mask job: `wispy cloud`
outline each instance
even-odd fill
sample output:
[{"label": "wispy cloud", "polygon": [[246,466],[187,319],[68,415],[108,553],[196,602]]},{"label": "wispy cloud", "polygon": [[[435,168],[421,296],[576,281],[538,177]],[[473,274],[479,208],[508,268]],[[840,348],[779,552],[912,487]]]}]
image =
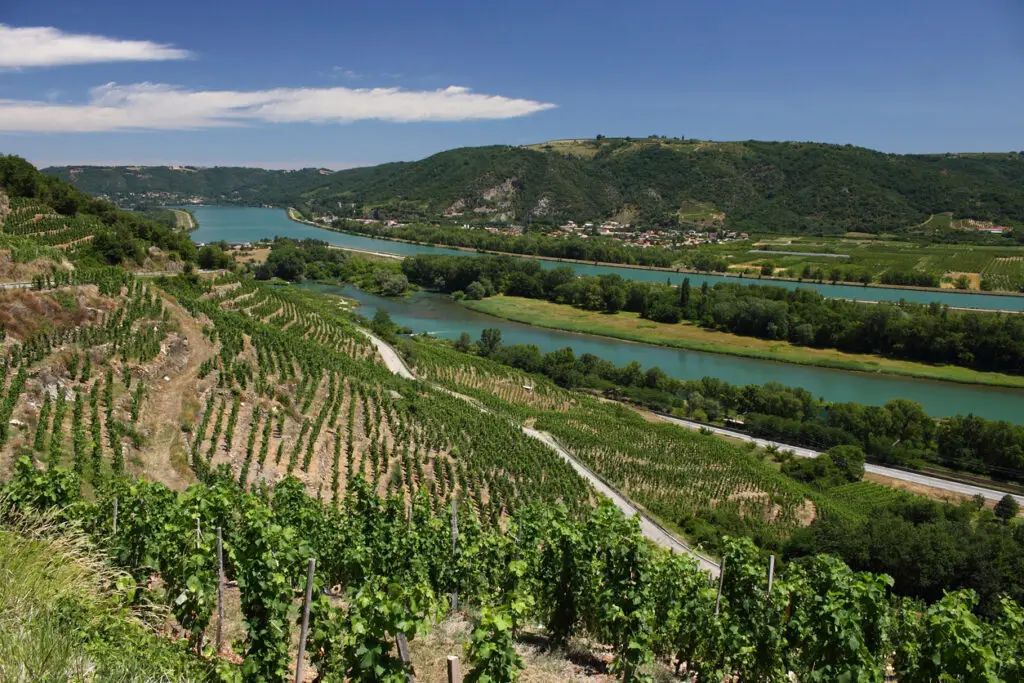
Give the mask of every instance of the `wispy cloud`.
[{"label": "wispy cloud", "polygon": [[336,78],[341,78],[351,80],[357,80],[362,78],[362,74],[342,66],[334,66],[331,71],[331,75]]},{"label": "wispy cloud", "polygon": [[183,130],[244,125],[258,123],[347,123],[370,119],[395,122],[460,121],[516,118],[551,109],[557,105],[537,101],[474,93],[467,88],[458,86],[429,91],[413,91],[396,88],[353,89],[344,87],[324,88],[283,88],[255,91],[195,91],[164,84],[145,83],[124,85],[110,83],[90,90],[89,102],[82,104],[58,104],[43,101],[0,99],[0,132],[90,132],[136,130]]},{"label": "wispy cloud", "polygon": [[22,68],[110,62],[179,60],[189,58],[192,53],[172,46],[147,41],[123,40],[96,35],[67,33],[53,27],[14,27],[0,23],[0,68]]}]

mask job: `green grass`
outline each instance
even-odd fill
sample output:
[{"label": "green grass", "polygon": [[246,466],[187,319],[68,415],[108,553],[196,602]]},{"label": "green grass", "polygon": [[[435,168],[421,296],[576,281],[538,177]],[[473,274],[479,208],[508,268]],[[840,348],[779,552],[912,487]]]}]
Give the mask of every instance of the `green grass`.
[{"label": "green grass", "polygon": [[922,223],[917,227],[936,230],[947,230],[952,228],[953,218],[952,214],[948,213],[932,214],[927,220]]},{"label": "green grass", "polygon": [[698,351],[862,372],[878,373],[969,384],[1024,388],[1024,377],[979,371],[955,366],[936,366],[869,355],[846,353],[832,349],[819,349],[793,345],[787,342],[765,340],[700,328],[693,324],[665,324],[642,319],[635,313],[623,312],[613,315],[579,309],[541,300],[502,296],[497,296],[477,301],[463,301],[464,305],[474,310],[506,319],[547,328],[586,333],[638,342]]},{"label": "green grass", "polygon": [[0,515],[9,520],[0,527],[0,681],[192,681],[209,680],[212,673],[210,665],[186,653],[180,644],[158,637],[148,624],[158,613],[150,614],[146,622],[127,606],[129,593],[112,587],[124,582],[124,576],[106,566],[79,531],[44,520],[21,520],[11,524],[10,512],[0,500]]}]

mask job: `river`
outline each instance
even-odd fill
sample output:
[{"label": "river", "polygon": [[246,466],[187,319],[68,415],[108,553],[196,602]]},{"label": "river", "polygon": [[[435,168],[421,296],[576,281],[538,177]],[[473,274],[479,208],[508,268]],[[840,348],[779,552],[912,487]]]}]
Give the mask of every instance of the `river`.
[{"label": "river", "polygon": [[[902,378],[889,375],[875,375],[707,353],[694,352],[540,328],[499,319],[467,309],[442,295],[422,291],[397,300],[380,297],[352,288],[309,285],[325,292],[342,293],[361,302],[361,313],[371,318],[378,307],[386,310],[397,324],[452,340],[465,330],[475,339],[485,327],[499,327],[506,344],[535,344],[544,352],[571,346],[577,354],[590,353],[620,365],[636,360],[646,367],[658,366],[671,376],[690,380],[710,375],[738,385],[773,382],[802,387],[827,400],[879,405],[894,398],[906,398],[920,403],[930,415],[943,416],[971,412],[982,417],[1024,423],[1024,391]],[[192,237],[198,241],[251,241],[276,235],[300,238],[309,237],[358,248],[409,254],[426,250],[445,252],[449,251],[335,233],[288,220],[284,213],[275,210],[225,207],[198,207],[195,211],[201,227]]]},{"label": "river", "polygon": [[[188,207],[195,214],[201,226],[191,235],[196,242],[210,242],[214,241],[243,242],[278,236],[318,239],[334,245],[407,256],[419,253],[433,253],[466,256],[469,252],[446,248],[418,245],[331,231],[290,220],[284,210],[247,207],[213,206]],[[706,282],[711,286],[721,282],[741,284],[763,284],[791,289],[801,288],[812,289],[827,297],[877,301],[896,301],[903,300],[921,303],[937,302],[954,307],[1024,311],[1024,296],[1004,296],[940,290],[919,290],[781,281],[765,281],[710,275],[678,273],[623,266],[598,266],[576,262],[567,263],[551,259],[540,259],[541,265],[547,269],[569,264],[579,275],[596,275],[616,273],[627,279],[677,284],[688,277],[692,285],[699,286]]]},{"label": "river", "polygon": [[772,382],[801,387],[829,401],[847,401],[878,405],[894,398],[906,398],[920,403],[930,415],[946,416],[970,411],[985,418],[1024,422],[1024,391],[901,378],[893,376],[851,372],[715,354],[681,350],[536,327],[497,318],[465,308],[444,295],[421,291],[406,297],[386,298],[362,291],[354,287],[308,284],[302,286],[322,292],[342,295],[360,302],[359,313],[371,318],[378,309],[386,310],[396,324],[439,337],[455,339],[465,330],[475,341],[484,328],[499,328],[505,344],[536,344],[543,353],[571,346],[577,355],[590,353],[621,366],[635,360],[645,368],[657,366],[674,378],[695,379],[711,376],[739,385]]}]

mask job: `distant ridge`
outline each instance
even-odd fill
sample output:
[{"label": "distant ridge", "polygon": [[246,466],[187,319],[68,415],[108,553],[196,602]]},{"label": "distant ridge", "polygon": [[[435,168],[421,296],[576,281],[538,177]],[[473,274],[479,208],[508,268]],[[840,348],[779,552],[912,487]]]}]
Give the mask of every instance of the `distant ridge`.
[{"label": "distant ridge", "polygon": [[367,216],[462,223],[501,222],[553,224],[571,220],[614,220],[660,226],[711,225],[754,231],[841,233],[851,231],[875,233],[920,230],[933,214],[948,213],[958,219],[974,219],[1005,226],[1024,226],[1024,153],[893,155],[858,147],[804,142],[717,142],[652,136],[644,139],[610,138],[556,140],[522,147],[498,146],[453,149],[416,162],[402,162],[330,172],[315,168],[287,171],[229,167],[174,169],[170,167],[55,167],[44,170],[92,194],[107,196],[122,205],[199,200],[210,203],[297,206],[307,212],[345,217]]}]

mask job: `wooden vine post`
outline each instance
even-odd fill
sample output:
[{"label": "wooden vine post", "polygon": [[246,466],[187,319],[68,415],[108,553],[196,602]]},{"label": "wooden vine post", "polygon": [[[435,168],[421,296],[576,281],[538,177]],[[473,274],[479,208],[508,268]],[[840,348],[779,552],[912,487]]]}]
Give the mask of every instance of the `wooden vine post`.
[{"label": "wooden vine post", "polygon": [[462,678],[460,666],[460,661],[458,657],[453,655],[447,657],[447,673],[448,683],[462,683]]},{"label": "wooden vine post", "polygon": [[412,660],[407,638],[404,632],[399,632],[396,636],[396,643],[400,658],[406,666],[406,683],[414,683],[415,679],[412,670]]},{"label": "wooden vine post", "polygon": [[726,566],[726,560],[723,556],[721,565],[715,607],[715,616],[719,616],[721,598],[722,596]]},{"label": "wooden vine post", "polygon": [[302,683],[304,659],[309,623],[309,616],[312,598],[313,581],[316,561],[315,558],[310,558],[308,562],[307,580],[303,605],[300,635],[297,657],[296,668],[296,683]]},{"label": "wooden vine post", "polygon": [[[455,561],[457,550],[458,529],[457,510],[456,500],[453,498],[451,502],[451,541],[453,562]],[[451,594],[451,611],[454,612],[458,611],[458,588],[456,584]]]},{"label": "wooden vine post", "polygon": [[223,553],[222,530],[218,526],[217,533],[217,549],[218,579],[217,598],[218,602],[217,615],[216,648],[217,655],[221,652],[223,636],[224,608],[224,589],[225,579],[223,559]]}]

